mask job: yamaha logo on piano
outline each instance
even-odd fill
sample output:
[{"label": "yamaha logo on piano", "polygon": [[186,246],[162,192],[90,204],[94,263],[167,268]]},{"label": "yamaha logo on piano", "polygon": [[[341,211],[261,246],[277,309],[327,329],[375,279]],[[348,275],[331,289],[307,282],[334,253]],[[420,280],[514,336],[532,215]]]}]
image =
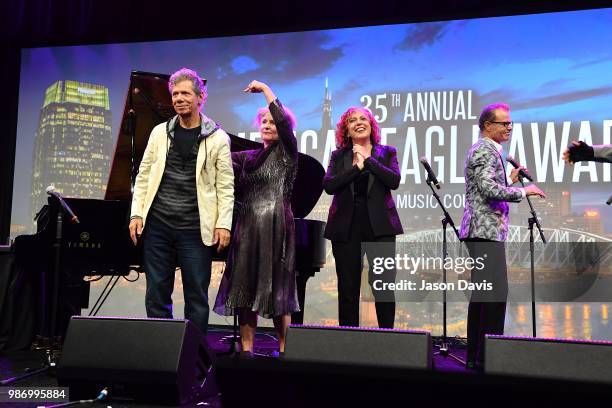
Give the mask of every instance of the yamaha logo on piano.
[{"label": "yamaha logo on piano", "polygon": [[75,248],[96,249],[101,249],[102,247],[101,242],[89,242],[90,236],[89,232],[84,231],[79,234],[80,242],[67,242],[67,248]]}]

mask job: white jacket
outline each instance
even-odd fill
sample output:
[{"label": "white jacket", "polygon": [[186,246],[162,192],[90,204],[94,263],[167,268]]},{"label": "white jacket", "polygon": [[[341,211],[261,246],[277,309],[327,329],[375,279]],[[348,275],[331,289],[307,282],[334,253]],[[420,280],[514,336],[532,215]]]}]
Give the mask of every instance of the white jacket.
[{"label": "white jacket", "polygon": [[[233,205],[234,201],[234,178],[230,150],[230,137],[212,121],[201,113],[202,135],[206,139],[200,142],[196,163],[196,184],[202,242],[208,246],[212,245],[214,229],[219,228],[231,230]],[[178,116],[174,116],[168,123],[164,122],[156,126],[151,133],[139,169],[135,184],[131,209],[131,217],[141,217],[143,221],[143,226],[146,227],[146,218],[155,197],[163,176],[167,154],[170,144],[166,129],[167,125],[172,135]]]}]

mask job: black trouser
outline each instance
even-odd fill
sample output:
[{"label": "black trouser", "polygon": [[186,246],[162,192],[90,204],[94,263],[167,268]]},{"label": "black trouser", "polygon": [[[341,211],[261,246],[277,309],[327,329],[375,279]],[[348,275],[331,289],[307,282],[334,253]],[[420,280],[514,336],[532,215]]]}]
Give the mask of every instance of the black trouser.
[{"label": "black trouser", "polygon": [[507,270],[505,251],[505,243],[496,241],[473,238],[465,240],[471,257],[475,259],[479,257],[483,257],[484,268],[480,270],[473,269],[471,275],[471,282],[480,283],[486,280],[493,285],[493,290],[489,292],[472,292],[468,309],[467,326],[467,338],[468,342],[467,353],[467,361],[482,366],[484,361],[484,340],[486,334],[503,334],[504,328],[506,305],[506,300],[508,291]]},{"label": "black trouser", "polygon": [[[363,246],[358,234],[353,234],[348,242],[332,241],[332,249],[335,260],[338,286],[339,324],[343,326],[359,326],[360,285],[364,253],[367,257],[369,266],[368,281],[372,287],[374,280],[381,280],[385,282],[394,282],[396,269],[388,270],[379,275],[373,273],[373,258],[378,257],[390,257],[395,258],[395,236],[384,236],[369,239]],[[392,291],[379,291],[373,289],[378,325],[382,328],[393,328],[395,313],[395,299]],[[367,245],[371,243],[390,243],[385,245]]]}]

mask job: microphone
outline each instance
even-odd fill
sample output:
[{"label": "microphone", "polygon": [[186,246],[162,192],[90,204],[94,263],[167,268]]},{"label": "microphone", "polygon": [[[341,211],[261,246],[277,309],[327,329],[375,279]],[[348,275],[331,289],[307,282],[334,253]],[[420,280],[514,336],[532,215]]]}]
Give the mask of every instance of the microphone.
[{"label": "microphone", "polygon": [[438,189],[440,189],[440,184],[437,179],[435,174],[432,169],[426,157],[421,157],[420,160],[421,163],[424,167],[427,173],[428,177],[428,182],[432,182],[437,188]]},{"label": "microphone", "polygon": [[60,204],[65,213],[69,216],[71,222],[75,224],[81,223],[80,222],[77,216],[76,216],[60,194],[56,190],[55,192],[55,187],[51,185],[46,188],[46,192],[47,194],[56,198]]},{"label": "microphone", "polygon": [[[533,178],[532,177],[529,173],[527,169],[521,169],[519,172],[519,176],[520,176],[532,182],[533,182]],[[507,156],[506,161],[512,165],[513,167],[518,169],[521,165],[511,156]]]}]

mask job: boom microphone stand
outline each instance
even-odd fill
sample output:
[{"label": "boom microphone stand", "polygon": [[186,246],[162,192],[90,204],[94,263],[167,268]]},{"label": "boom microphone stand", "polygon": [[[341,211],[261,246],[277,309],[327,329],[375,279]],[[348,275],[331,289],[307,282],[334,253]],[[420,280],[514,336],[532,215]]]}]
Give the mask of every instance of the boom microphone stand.
[{"label": "boom microphone stand", "polygon": [[[54,371],[58,361],[59,353],[61,349],[61,340],[56,336],[57,326],[57,316],[58,310],[61,267],[61,256],[63,240],[63,220],[65,215],[72,223],[79,223],[78,219],[71,209],[59,194],[54,191],[54,188],[49,187],[46,192],[50,195],[49,204],[57,208],[56,229],[54,248],[54,263],[52,280],[51,312],[51,316],[44,316],[44,326],[48,331],[48,339],[44,340],[45,347],[42,367],[34,370],[27,370],[25,374],[1,380],[0,381],[0,386],[5,386],[48,371]],[[45,292],[47,288],[42,288]]]},{"label": "boom microphone stand", "polygon": [[[420,159],[420,160],[428,174],[426,181],[427,184],[430,188],[433,195],[436,199],[444,215],[441,221],[442,226],[443,260],[445,260],[448,254],[446,233],[448,224],[450,225],[455,233],[456,237],[460,242],[459,233],[450,215],[444,206],[434,187],[435,186],[440,190],[440,186],[435,174],[431,168],[425,157]],[[447,279],[447,273],[445,265],[443,261],[443,281],[444,285],[443,296],[443,328],[442,343],[439,347],[439,351],[436,353],[445,357],[450,357],[459,363],[465,366],[466,362],[450,351],[451,346],[447,336],[447,291],[446,287]]]}]

